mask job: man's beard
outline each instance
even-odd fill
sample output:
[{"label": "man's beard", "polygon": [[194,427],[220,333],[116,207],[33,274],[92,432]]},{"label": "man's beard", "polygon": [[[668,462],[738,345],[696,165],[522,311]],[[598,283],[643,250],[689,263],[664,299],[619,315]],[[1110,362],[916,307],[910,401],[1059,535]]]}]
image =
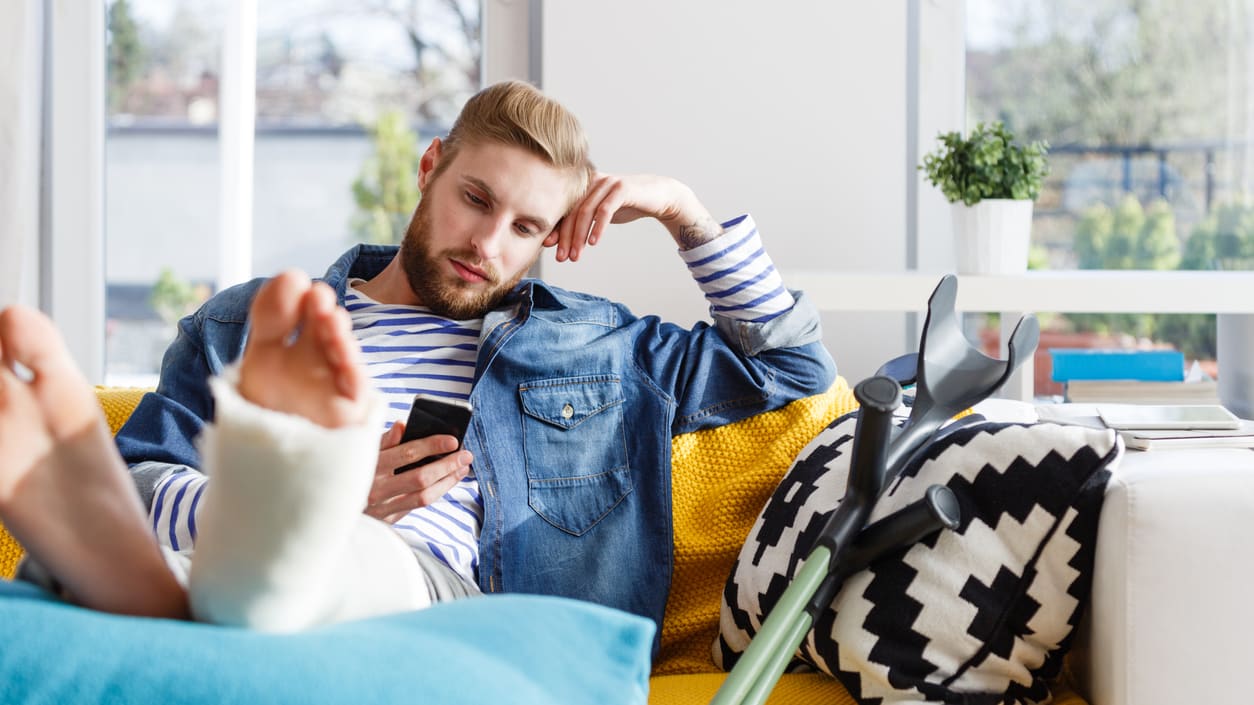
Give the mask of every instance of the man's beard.
[{"label": "man's beard", "polygon": [[[400,253],[410,287],[423,305],[439,315],[456,320],[478,319],[498,306],[524,276],[526,270],[521,271],[509,281],[502,283],[499,272],[490,263],[482,262],[472,249],[449,249],[433,254],[429,246],[432,228],[430,217],[431,188],[421,199],[407,231]],[[447,274],[443,264],[450,258],[478,267],[483,273],[486,281],[474,283]]]}]

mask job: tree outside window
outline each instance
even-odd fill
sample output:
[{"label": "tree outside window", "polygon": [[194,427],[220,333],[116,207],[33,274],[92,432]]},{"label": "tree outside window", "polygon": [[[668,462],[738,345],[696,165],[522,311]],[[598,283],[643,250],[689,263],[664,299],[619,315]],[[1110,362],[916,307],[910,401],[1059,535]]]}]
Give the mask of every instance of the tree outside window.
[{"label": "tree outside window", "polygon": [[[968,1],[967,122],[1002,120],[1025,140],[1044,139],[1050,142],[1051,175],[1038,199],[1032,235],[1042,265],[1051,268],[1150,269],[1248,267],[1254,260],[1233,243],[1245,241],[1234,208],[1243,212],[1254,187],[1254,154],[1249,127],[1254,116],[1254,2],[1207,0],[1061,0]],[[1105,334],[1132,346],[1169,345],[1182,349],[1188,356],[1214,361],[1214,316],[1074,315],[1049,317],[1052,328]],[[1229,257],[1212,254],[1221,240]]]}]

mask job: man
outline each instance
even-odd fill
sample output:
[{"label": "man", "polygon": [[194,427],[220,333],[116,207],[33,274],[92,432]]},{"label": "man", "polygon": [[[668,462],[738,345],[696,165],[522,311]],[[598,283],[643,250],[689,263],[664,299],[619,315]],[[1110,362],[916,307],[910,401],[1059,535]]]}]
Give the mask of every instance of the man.
[{"label": "man", "polygon": [[[670,440],[673,435],[735,421],[828,388],[835,368],[821,344],[818,315],[804,297],[784,289],[747,215],[720,226],[687,187],[670,178],[596,174],[579,124],[563,107],[524,83],[510,82],[489,87],[470,100],[445,140],[434,140],[422,158],[418,178],[423,195],[401,247],[355,246],[329,269],[323,279],[349,314],[372,385],[388,402],[366,514],[392,525],[415,556],[431,601],[502,591],[551,594],[586,599],[662,620],[671,571]],[[179,337],[167,352],[157,393],[146,395],[116,440],[149,509],[149,521],[166,550],[186,553],[197,544],[201,496],[215,481],[203,475],[195,440],[216,410],[209,383],[243,353],[249,336],[248,309],[262,283],[258,280],[223,291],[180,323]],[[522,278],[546,247],[556,247],[557,261],[575,261],[604,235],[607,225],[649,217],[665,225],[710,304],[714,323],[687,330],[651,317],[637,318],[619,304]],[[442,435],[399,444],[412,395],[420,391],[470,400],[475,412],[462,450],[407,473],[393,471],[419,458],[456,448],[456,440]]]}]

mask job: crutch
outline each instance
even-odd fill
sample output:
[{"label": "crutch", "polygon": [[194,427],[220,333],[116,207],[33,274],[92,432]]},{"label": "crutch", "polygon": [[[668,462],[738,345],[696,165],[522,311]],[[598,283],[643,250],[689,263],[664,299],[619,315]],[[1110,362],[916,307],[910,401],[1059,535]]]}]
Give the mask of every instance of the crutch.
[{"label": "crutch", "polygon": [[[884,553],[921,539],[942,528],[957,528],[961,519],[957,499],[947,487],[933,484],[921,499],[867,527],[867,521],[880,494],[916,456],[929,446],[947,420],[997,391],[1024,360],[1031,359],[1039,340],[1039,325],[1033,315],[1022,317],[1011,336],[1005,361],[985,356],[966,339],[955,311],[957,277],[946,274],[931,295],[918,353],[899,357],[883,366],[877,375],[860,382],[853,391],[861,409],[854,432],[851,464],[845,497],[833,513],[799,571],[715,695],[713,705],[762,705],[820,614],[834,600],[844,580]],[[915,384],[914,401],[908,418],[899,429],[893,426],[893,412],[902,402],[902,385]]]}]

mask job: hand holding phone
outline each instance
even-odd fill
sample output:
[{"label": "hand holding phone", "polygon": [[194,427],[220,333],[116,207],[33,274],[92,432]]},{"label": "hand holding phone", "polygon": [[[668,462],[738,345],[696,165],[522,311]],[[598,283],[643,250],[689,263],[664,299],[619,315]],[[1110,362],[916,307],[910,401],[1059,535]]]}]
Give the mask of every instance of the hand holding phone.
[{"label": "hand holding phone", "polygon": [[[460,449],[471,418],[472,407],[468,402],[425,394],[416,394],[400,443],[404,443],[434,435],[450,435],[456,437]],[[440,453],[425,457],[412,463],[396,468],[393,474],[398,474],[424,465],[444,457],[452,453]]]}]

